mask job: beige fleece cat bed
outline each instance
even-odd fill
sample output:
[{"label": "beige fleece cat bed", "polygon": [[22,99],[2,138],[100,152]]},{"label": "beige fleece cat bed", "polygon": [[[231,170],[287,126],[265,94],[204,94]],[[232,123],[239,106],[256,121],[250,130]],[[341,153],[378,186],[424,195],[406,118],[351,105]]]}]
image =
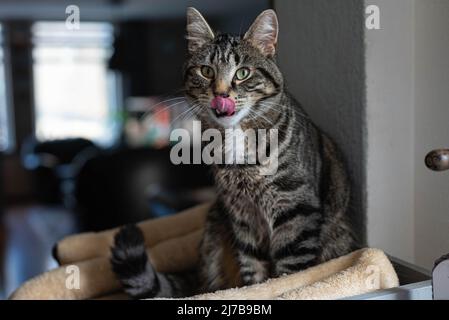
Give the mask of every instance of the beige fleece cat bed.
[{"label": "beige fleece cat bed", "polygon": [[[263,283],[242,288],[219,291],[195,296],[190,299],[335,299],[367,293],[380,289],[385,289],[398,286],[398,279],[393,267],[384,253],[377,249],[368,248],[355,251],[349,254],[297,273],[270,280]],[[42,274],[26,282],[11,295],[10,299],[112,299],[127,298],[120,291],[120,285],[110,268],[109,253],[116,229],[95,233],[86,233],[67,237],[57,244],[55,254],[62,266]],[[143,222],[139,224],[144,233],[150,259],[157,270],[163,272],[178,272],[194,267],[198,258],[197,248],[202,235],[202,228],[210,204],[205,204],[182,212],[176,215]],[[67,289],[67,282],[71,280],[73,265],[77,265],[79,272],[79,288]]]}]

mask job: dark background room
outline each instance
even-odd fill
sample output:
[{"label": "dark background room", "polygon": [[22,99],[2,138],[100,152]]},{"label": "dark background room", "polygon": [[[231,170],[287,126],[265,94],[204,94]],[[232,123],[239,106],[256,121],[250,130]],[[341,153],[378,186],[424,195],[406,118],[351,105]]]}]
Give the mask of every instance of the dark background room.
[{"label": "dark background room", "polygon": [[[52,245],[67,234],[89,230],[101,230],[173,213],[213,197],[210,174],[203,165],[175,166],[169,162],[169,129],[186,126],[185,102],[182,98],[182,68],[186,51],[184,1],[78,1],[82,27],[74,32],[66,28],[67,8],[72,1],[0,1],[0,123],[1,175],[0,288],[1,296],[7,296],[25,280],[56,265],[51,256]],[[268,1],[228,1],[220,3],[205,0],[191,2],[206,15],[213,24],[225,32],[236,33],[247,28],[260,11],[268,7]]]}]

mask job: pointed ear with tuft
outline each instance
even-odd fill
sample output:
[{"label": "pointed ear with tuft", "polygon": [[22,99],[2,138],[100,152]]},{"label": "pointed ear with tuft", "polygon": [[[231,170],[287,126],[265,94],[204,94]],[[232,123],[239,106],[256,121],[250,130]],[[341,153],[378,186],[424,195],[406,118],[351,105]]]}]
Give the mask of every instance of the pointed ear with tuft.
[{"label": "pointed ear with tuft", "polygon": [[276,49],[277,40],[278,36],[278,22],[276,14],[273,10],[269,9],[262,12],[256,19],[244,36],[244,40],[248,41],[255,47],[261,51],[265,56],[270,57],[274,56]]},{"label": "pointed ear with tuft", "polygon": [[214,34],[212,30],[202,15],[193,7],[189,7],[187,10],[187,30],[188,50],[190,54],[196,51],[202,46],[208,42],[212,41],[214,38]]}]

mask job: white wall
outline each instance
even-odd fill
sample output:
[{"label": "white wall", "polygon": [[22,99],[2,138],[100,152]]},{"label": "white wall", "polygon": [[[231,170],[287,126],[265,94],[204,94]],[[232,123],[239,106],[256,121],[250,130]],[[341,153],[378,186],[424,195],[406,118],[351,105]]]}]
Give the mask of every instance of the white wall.
[{"label": "white wall", "polygon": [[435,148],[449,148],[449,0],[416,0],[415,11],[415,133],[415,248],[416,263],[430,268],[437,257],[449,252],[449,172],[433,172],[425,168],[423,160],[427,152]]},{"label": "white wall", "polygon": [[367,117],[367,176],[368,196],[367,205],[368,227],[368,244],[382,248],[394,255],[430,269],[438,257],[449,252],[449,174],[429,171],[423,163],[427,152],[435,148],[449,148],[449,0],[374,0],[365,2],[380,5],[382,31],[366,31]]},{"label": "white wall", "polygon": [[414,135],[414,57],[413,53],[414,41],[414,9],[413,0],[368,0],[365,5],[375,4],[380,7],[381,30],[366,30],[366,92],[367,156],[366,160],[367,182],[367,236],[369,245],[384,249],[390,254],[408,261],[414,261]]}]

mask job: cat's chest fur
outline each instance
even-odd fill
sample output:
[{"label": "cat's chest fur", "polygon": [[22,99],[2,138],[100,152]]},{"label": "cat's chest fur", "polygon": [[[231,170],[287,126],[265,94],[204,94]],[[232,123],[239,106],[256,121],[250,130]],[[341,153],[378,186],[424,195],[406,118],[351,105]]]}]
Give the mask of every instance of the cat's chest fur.
[{"label": "cat's chest fur", "polygon": [[266,176],[260,175],[258,166],[232,166],[234,167],[219,168],[215,170],[215,178],[217,190],[220,198],[222,200],[226,210],[237,220],[250,223],[250,227],[253,232],[260,233],[260,238],[269,236],[271,233],[273,218],[274,206],[276,202],[276,191],[272,184]]}]

